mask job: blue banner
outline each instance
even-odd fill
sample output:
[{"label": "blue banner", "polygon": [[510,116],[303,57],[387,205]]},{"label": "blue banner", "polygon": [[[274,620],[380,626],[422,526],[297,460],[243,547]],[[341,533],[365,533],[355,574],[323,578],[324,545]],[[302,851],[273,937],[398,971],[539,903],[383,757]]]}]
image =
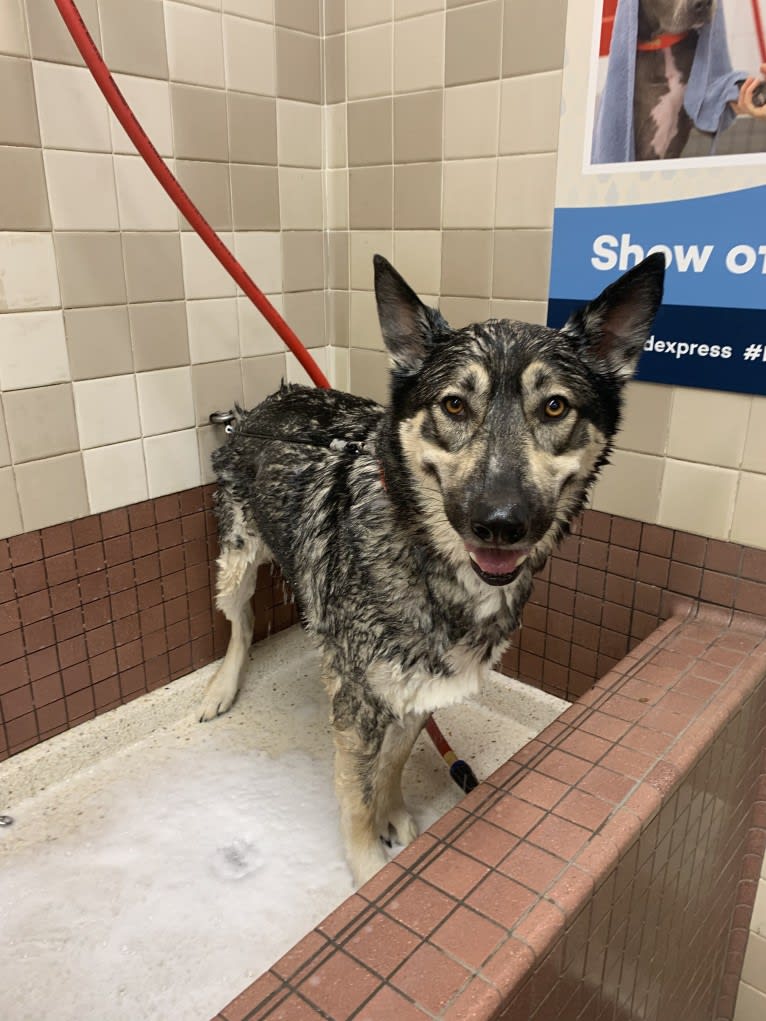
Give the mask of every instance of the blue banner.
[{"label": "blue banner", "polygon": [[568,315],[651,252],[662,251],[668,264],[664,303],[656,320],[654,335],[644,351],[637,378],[657,382],[766,395],[766,185],[712,196],[662,203],[594,208],[564,208],[556,209],[548,323],[556,328],[564,323]]},{"label": "blue banner", "polygon": [[[645,346],[635,378],[644,381],[766,396],[766,312],[760,310],[663,305],[657,315],[653,334]],[[584,304],[582,299],[551,299],[548,311],[548,325],[554,328],[562,327],[572,312]]]}]

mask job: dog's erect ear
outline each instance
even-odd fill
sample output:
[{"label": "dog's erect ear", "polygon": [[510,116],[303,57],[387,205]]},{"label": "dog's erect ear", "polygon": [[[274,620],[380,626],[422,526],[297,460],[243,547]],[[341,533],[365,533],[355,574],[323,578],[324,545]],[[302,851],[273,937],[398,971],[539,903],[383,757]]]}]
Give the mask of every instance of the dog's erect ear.
[{"label": "dog's erect ear", "polygon": [[378,317],[384,342],[397,367],[407,372],[415,372],[421,366],[432,343],[446,325],[439,313],[423,304],[403,278],[384,257],[376,254],[373,259]]},{"label": "dog's erect ear", "polygon": [[576,339],[583,359],[599,371],[606,371],[625,381],[633,375],[645,342],[649,338],[652,324],[662,299],[665,273],[665,256],[655,252],[608,287],[592,302],[573,314],[560,332]]}]

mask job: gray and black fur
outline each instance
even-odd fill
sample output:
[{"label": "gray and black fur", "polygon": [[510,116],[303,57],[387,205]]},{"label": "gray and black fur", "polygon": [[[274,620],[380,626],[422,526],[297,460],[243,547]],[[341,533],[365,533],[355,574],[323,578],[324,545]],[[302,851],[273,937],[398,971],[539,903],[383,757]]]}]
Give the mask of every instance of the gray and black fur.
[{"label": "gray and black fur", "polygon": [[389,406],[335,391],[286,386],[238,420],[233,435],[212,457],[219,485],[215,500],[221,535],[217,603],[233,624],[227,656],[206,693],[200,718],[211,719],[234,702],[252,630],[250,603],[257,566],[275,557],[294,592],[304,621],[322,645],[336,747],[336,783],[348,856],[357,883],[368,879],[386,860],[378,837],[393,828],[399,843],[408,843],[417,831],[401,797],[401,773],[415,739],[430,712],[475,693],[516,627],[538,572],[581,507],[619,425],[624,384],[631,377],[662,297],[664,258],[654,255],[615,283],[560,330],[496,320],[454,331],[435,310],[426,307],[384,258],[375,258],[376,294],[383,337],[393,361]]}]

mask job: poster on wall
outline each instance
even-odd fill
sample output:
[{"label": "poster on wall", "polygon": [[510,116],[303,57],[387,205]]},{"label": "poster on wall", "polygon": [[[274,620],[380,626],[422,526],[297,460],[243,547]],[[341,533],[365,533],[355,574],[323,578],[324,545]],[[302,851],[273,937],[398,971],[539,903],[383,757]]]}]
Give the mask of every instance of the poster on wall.
[{"label": "poster on wall", "polygon": [[570,0],[563,85],[548,324],[559,328],[572,312],[650,252],[663,252],[668,269],[664,302],[639,364],[638,379],[660,383],[764,395],[766,391],[766,43],[766,0]]}]

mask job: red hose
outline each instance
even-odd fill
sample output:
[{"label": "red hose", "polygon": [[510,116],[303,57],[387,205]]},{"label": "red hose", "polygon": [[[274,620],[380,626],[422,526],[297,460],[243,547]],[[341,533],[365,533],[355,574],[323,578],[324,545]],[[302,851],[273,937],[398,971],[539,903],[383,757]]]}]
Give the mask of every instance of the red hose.
[{"label": "red hose", "polygon": [[93,41],[73,0],[55,0],[56,5],[79,51],[113,112],[153,174],[178,209],[217,259],[279,335],[317,386],[329,389],[329,382],[294,332],[257,286],[233,254],[221,240],[197,208],[159,155],[122,95]]},{"label": "red hose", "polygon": [[766,63],[766,36],[764,32],[763,20],[760,7],[760,0],[752,0],[753,17],[755,25],[755,29],[760,51],[761,62]]},{"label": "red hose", "polygon": [[452,750],[446,739],[435,723],[432,716],[426,721],[425,728],[439,753],[445,760]]},{"label": "red hose", "polygon": [[[54,0],[73,40],[111,109],[153,174],[180,212],[228,273],[241,288],[293,353],[314,383],[321,388],[329,388],[329,382],[313,358],[290,327],[258,287],[233,254],[221,240],[194,204],[158,153],[121,93],[87,29],[73,0]],[[429,717],[427,730],[442,756],[452,751],[433,719]]]}]

